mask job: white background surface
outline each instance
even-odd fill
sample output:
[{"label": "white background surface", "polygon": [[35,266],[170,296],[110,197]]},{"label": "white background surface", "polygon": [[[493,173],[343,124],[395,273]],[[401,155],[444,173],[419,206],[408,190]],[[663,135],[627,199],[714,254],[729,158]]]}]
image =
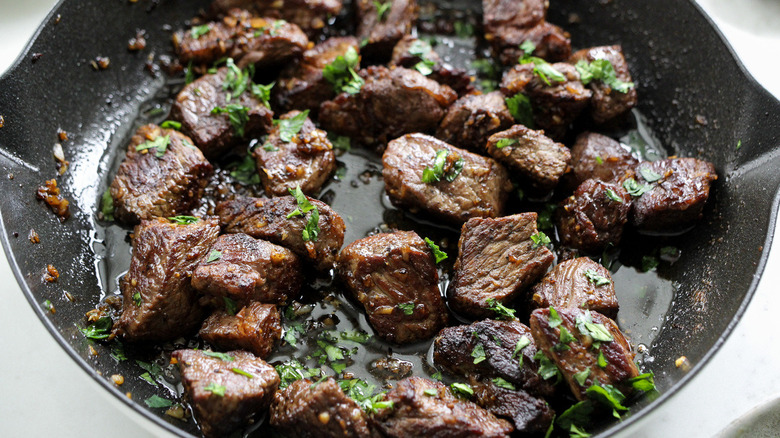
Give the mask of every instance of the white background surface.
[{"label": "white background surface", "polygon": [[[0,251],[0,293],[2,297],[0,308],[0,383],[0,437],[43,436],[72,437],[139,437],[163,435],[163,431],[118,403],[71,360],[43,327],[16,284],[4,255]],[[735,331],[706,368],[661,408],[620,436],[639,437],[711,437],[759,403],[780,396],[780,339],[775,322],[780,303],[780,294],[775,290],[780,283],[780,250],[774,245],[765,273],[755,297]],[[714,19],[747,67],[762,85],[780,99],[780,48],[780,0],[697,0]],[[0,0],[0,72],[5,71],[16,58],[48,11],[56,2],[52,0]]]}]

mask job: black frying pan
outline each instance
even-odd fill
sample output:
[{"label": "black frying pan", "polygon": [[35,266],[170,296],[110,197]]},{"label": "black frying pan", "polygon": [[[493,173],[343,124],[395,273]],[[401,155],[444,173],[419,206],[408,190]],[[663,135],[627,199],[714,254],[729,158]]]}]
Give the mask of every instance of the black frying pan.
[{"label": "black frying pan", "polygon": [[[106,378],[113,373],[136,376],[141,370],[130,361],[115,363],[108,354],[90,356],[89,343],[73,325],[106,294],[116,290],[113,277],[127,260],[126,246],[109,244],[119,227],[98,224],[94,214],[117,150],[122,150],[139,112],[151,109],[145,103],[163,89],[164,78],[154,78],[143,68],[147,55],[170,52],[170,27],[180,28],[198,6],[205,7],[210,1],[112,2],[97,0],[64,0],[49,16],[21,62],[0,80],[0,112],[6,119],[0,131],[0,145],[2,237],[6,253],[24,293],[47,328],[73,359],[93,375],[92,370],[103,371],[97,381],[121,400],[164,428],[180,435],[198,434],[193,422],[181,423],[124,396],[130,390],[138,402],[161,390],[132,378],[119,391]],[[629,418],[606,429],[605,434],[616,432],[659,405],[703,367],[734,326],[754,292],[765,263],[775,219],[780,166],[780,104],[748,75],[710,22],[691,1],[678,0],[589,2],[556,0],[550,13],[550,21],[565,26],[572,34],[575,47],[618,43],[622,44],[640,91],[639,113],[670,155],[695,156],[714,162],[720,175],[701,224],[676,242],[684,255],[677,264],[661,266],[659,274],[680,284],[662,328],[649,346],[661,398],[636,404]],[[51,151],[58,127],[66,130],[71,138],[64,146],[72,167],[58,181],[71,204],[72,217],[63,224],[33,197],[36,187],[57,174]],[[141,53],[129,53],[125,47],[137,28],[146,29],[149,46]],[[52,262],[63,274],[56,284],[41,282],[44,266]],[[96,55],[111,56],[110,69],[95,73],[88,64]],[[684,354],[695,366],[691,372],[682,374],[673,361]],[[41,235],[41,245],[31,245],[25,237],[32,227]],[[39,304],[50,298],[58,309],[55,317],[43,310]],[[353,201],[365,214],[376,226],[376,212]],[[358,226],[347,235],[348,242],[362,236],[365,231]],[[62,289],[76,297],[72,303],[60,298]],[[29,62],[31,53],[44,53],[36,63]],[[569,24],[569,17],[576,12],[581,24]],[[351,204],[343,200],[336,193],[334,203]],[[472,8],[479,2],[465,2]]]}]

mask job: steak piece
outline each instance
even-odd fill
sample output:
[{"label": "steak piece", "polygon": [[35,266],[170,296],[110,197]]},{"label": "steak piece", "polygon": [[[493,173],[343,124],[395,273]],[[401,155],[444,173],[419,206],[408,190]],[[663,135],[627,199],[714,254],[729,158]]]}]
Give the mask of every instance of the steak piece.
[{"label": "steak piece", "polygon": [[331,17],[338,16],[342,8],[342,0],[213,0],[210,9],[211,15],[219,15],[229,11],[233,8],[247,9],[258,16],[266,16],[284,19],[297,25],[311,37],[319,35]]},{"label": "steak piece", "polygon": [[345,55],[350,47],[359,52],[359,43],[357,39],[351,36],[330,38],[308,50],[304,52],[300,62],[289,65],[280,74],[277,85],[274,89],[276,100],[282,108],[303,110],[308,109],[314,114],[318,112],[320,104],[324,101],[332,99],[336,96],[333,85],[323,77],[323,69],[334,61],[337,57]]},{"label": "steak piece", "polygon": [[268,17],[253,17],[250,12],[240,9],[232,9],[219,21],[212,22],[186,30],[181,30],[174,33],[173,38],[174,49],[183,65],[192,62],[196,64],[212,64],[220,58],[232,58],[241,66],[252,64],[261,67],[279,65],[299,56],[308,44],[308,38],[297,25]]},{"label": "steak piece", "polygon": [[638,229],[646,231],[677,231],[691,225],[702,216],[702,211],[709,196],[711,183],[718,178],[712,163],[693,158],[675,158],[642,163],[637,168],[638,180],[640,184],[651,183],[652,189],[635,200],[631,220]]},{"label": "steak piece", "polygon": [[[637,95],[636,86],[631,86],[625,93],[615,89],[600,80],[593,80],[587,85],[593,92],[591,103],[591,114],[594,121],[601,124],[611,121],[626,113],[637,105]],[[595,47],[578,51],[571,56],[569,62],[576,65],[580,60],[590,63],[596,60],[608,60],[614,70],[617,80],[628,83],[632,83],[632,78],[630,73],[620,45]]]},{"label": "steak piece", "polygon": [[520,46],[526,41],[530,41],[536,45],[533,55],[553,62],[567,60],[571,53],[570,35],[561,28],[546,21],[548,1],[544,0],[482,0],[485,40],[491,43],[494,52],[501,60],[504,65],[514,65],[524,53]]},{"label": "steak piece", "polygon": [[269,423],[279,432],[286,436],[305,438],[340,438],[344,437],[367,438],[375,436],[371,429],[366,415],[354,400],[346,396],[335,380],[330,377],[325,380],[314,384],[309,380],[298,380],[293,382],[285,389],[276,393],[273,400],[270,411]]},{"label": "steak piece", "polygon": [[560,82],[548,77],[549,85],[538,75],[534,73],[535,63],[519,64],[507,71],[502,79],[501,90],[508,97],[521,93],[529,98],[533,111],[533,120],[536,126],[544,130],[547,135],[554,139],[562,138],[569,126],[589,104],[592,95],[591,91],[583,86],[578,72],[572,65],[565,63],[557,63],[550,65],[564,77],[564,81]]},{"label": "steak piece", "polygon": [[511,303],[531,285],[544,275],[556,256],[545,246],[535,243],[531,237],[537,235],[537,214],[532,212],[497,218],[472,218],[462,226],[459,242],[459,254],[454,266],[455,273],[448,287],[447,293],[449,306],[456,312],[474,318],[493,317],[488,301],[493,300],[498,303],[505,304]]},{"label": "steak piece", "polygon": [[260,358],[265,358],[273,351],[282,335],[281,317],[275,305],[253,302],[234,315],[222,310],[218,310],[209,317],[200,329],[199,336],[203,339],[221,350],[246,350]]},{"label": "steak piece", "polygon": [[[222,67],[214,74],[207,74],[185,86],[178,95],[171,109],[170,117],[182,123],[182,132],[190,136],[207,157],[214,158],[220,156],[232,147],[241,143],[242,139],[266,133],[272,125],[273,112],[261,101],[245,90],[239,97],[228,99],[232,93],[222,88],[228,75],[228,67]],[[246,109],[246,120],[237,130],[230,120],[230,115],[226,113],[211,114],[215,108],[231,108],[227,105],[236,105]]]},{"label": "steak piece", "polygon": [[[444,384],[419,377],[410,377],[398,382],[393,390],[387,393],[384,400],[393,402],[393,407],[379,410],[373,417],[377,429],[387,437],[394,438],[421,437],[455,437],[459,438],[476,437],[507,437],[514,430],[508,421],[498,418],[474,403],[455,397]],[[429,395],[425,393],[434,391],[435,395]]]},{"label": "steak piece", "polygon": [[561,241],[564,245],[588,252],[597,252],[602,250],[609,244],[617,245],[620,241],[631,207],[631,198],[627,191],[620,185],[589,179],[584,182],[575,190],[574,194],[562,202],[560,207],[556,212],[555,216]]},{"label": "steak piece", "polygon": [[391,69],[381,66],[372,66],[358,72],[365,82],[358,94],[353,95],[342,93],[332,100],[326,101],[320,106],[319,121],[323,129],[342,135],[348,136],[360,143],[367,145],[374,145],[383,150],[388,141],[407,133],[431,131],[437,127],[447,108],[456,100],[457,94],[450,88],[426,77],[417,71],[398,67]]},{"label": "steak piece", "polygon": [[516,431],[525,434],[541,434],[547,431],[555,417],[555,413],[544,399],[532,396],[523,390],[508,389],[505,382],[501,382],[503,386],[498,386],[493,380],[487,379],[479,380],[472,377],[469,382],[474,391],[476,403],[498,417],[511,418]]},{"label": "steak piece", "polygon": [[593,310],[612,318],[616,318],[619,307],[613,282],[609,270],[587,257],[580,257],[573,259],[567,260],[557,265],[538,283],[532,289],[531,305],[535,308],[544,308],[552,306],[557,309],[568,308],[576,308]]},{"label": "steak piece", "polygon": [[487,142],[487,150],[488,154],[521,177],[537,190],[547,192],[555,188],[559,180],[568,169],[571,161],[571,154],[568,148],[544,135],[544,131],[536,131],[521,125],[514,125],[510,129],[491,135]]},{"label": "steak piece", "polygon": [[477,152],[484,152],[488,138],[493,134],[508,128],[514,124],[514,118],[508,109],[503,96],[499,90],[482,95],[468,95],[460,98],[451,105],[440,124],[436,133],[436,137],[448,143]]},{"label": "steak piece", "polygon": [[209,255],[200,261],[193,273],[191,283],[194,288],[208,296],[212,297],[221,305],[224,297],[232,299],[242,307],[253,301],[276,304],[286,304],[289,298],[295,298],[300,291],[302,283],[301,267],[298,257],[291,251],[285,248],[263,240],[258,240],[246,234],[231,234],[220,236],[212,248]]},{"label": "steak piece", "polygon": [[438,286],[439,278],[434,258],[428,245],[414,232],[399,231],[392,233],[378,234],[355,241],[344,248],[339,255],[337,272],[353,295],[364,307],[371,325],[383,339],[398,344],[408,344],[428,339],[438,332],[447,322],[448,314]]},{"label": "steak piece", "polygon": [[198,350],[177,350],[172,353],[172,359],[177,360],[185,393],[203,433],[206,437],[224,437],[250,424],[255,414],[267,409],[280,382],[279,376],[273,367],[249,353],[241,351],[228,352],[229,361],[210,356],[206,352]]},{"label": "steak piece", "polygon": [[412,69],[416,69],[430,78],[443,85],[447,85],[457,92],[461,96],[471,92],[475,89],[471,83],[472,79],[465,70],[455,68],[442,60],[440,56],[434,51],[429,43],[407,34],[395,45],[389,65]]},{"label": "steak piece", "polygon": [[537,351],[530,329],[517,320],[501,321],[486,319],[472,324],[448,327],[442,330],[435,338],[433,356],[434,363],[453,375],[466,377],[473,376],[484,378],[501,378],[514,385],[517,389],[521,389],[537,397],[547,397],[553,394],[553,387],[537,373],[538,365],[533,358]]},{"label": "steak piece", "polygon": [[244,233],[258,239],[262,239],[284,246],[312,264],[317,270],[326,271],[333,268],[344,238],[345,225],[341,217],[323,202],[307,197],[308,201],[316,207],[319,213],[318,225],[320,230],[316,240],[305,241],[302,234],[312,212],[290,218],[286,217],[298,208],[295,198],[290,196],[265,199],[245,197],[222,202],[215,208],[224,232],[229,233]]},{"label": "steak piece", "polygon": [[129,341],[164,341],[190,334],[203,321],[204,311],[198,302],[197,293],[190,283],[190,277],[200,259],[206,255],[219,234],[219,227],[216,219],[202,220],[186,225],[172,223],[165,219],[160,218],[153,220],[144,220],[134,229],[132,255],[129,270],[120,283],[123,300],[122,314],[117,324],[117,333]]},{"label": "steak piece", "polygon": [[282,123],[276,124],[271,130],[265,143],[261,146],[255,148],[253,154],[256,160],[258,171],[266,193],[275,196],[283,196],[289,194],[289,190],[299,186],[304,193],[311,194],[317,192],[335,170],[336,166],[335,154],[326,132],[318,129],[305,114],[295,110],[280,116],[280,121],[304,119],[300,131],[287,141],[283,140],[285,136],[291,134],[286,129],[282,129]]},{"label": "steak piece", "polygon": [[[497,217],[503,214],[505,202],[511,187],[506,170],[493,159],[480,156],[452,146],[442,141],[427,135],[414,133],[406,135],[390,142],[383,156],[383,175],[387,193],[394,205],[407,208],[413,213],[424,211],[452,223],[462,223],[473,217]],[[435,169],[437,153],[445,150],[447,154],[438,183],[435,179],[430,183],[423,182],[423,175],[427,169]]]},{"label": "steak piece", "polygon": [[[361,42],[363,52],[369,57],[382,61],[387,61],[390,57],[392,51],[397,42],[410,33],[417,19],[418,6],[416,0],[389,0],[390,5],[388,9],[383,9],[387,6],[387,2],[376,2],[372,0],[356,0],[354,4],[357,23],[356,36]],[[382,5],[382,10],[377,9]]]},{"label": "steak piece", "polygon": [[[115,209],[114,216],[118,221],[131,225],[156,217],[167,217],[188,212],[197,206],[210,177],[213,173],[213,167],[204,157],[200,150],[193,146],[191,139],[175,130],[163,129],[156,125],[149,124],[140,127],[132,138],[127,150],[127,154],[111,184],[110,191]],[[148,148],[157,141],[162,146]]]},{"label": "steak piece", "polygon": [[[586,389],[595,384],[614,386],[627,396],[633,392],[632,385],[628,380],[639,375],[629,343],[614,321],[596,312],[573,308],[557,310],[558,318],[562,321],[559,325],[551,324],[551,308],[533,310],[530,319],[530,327],[538,347],[547,357],[553,361],[569,385],[575,397],[580,401],[586,398]],[[570,342],[561,342],[561,332],[565,329],[574,340]],[[604,360],[600,366],[599,361],[600,355]],[[582,385],[576,380],[581,378]]]},{"label": "steak piece", "polygon": [[609,137],[596,133],[587,132],[579,135],[571,150],[573,171],[578,185],[588,179],[593,179],[620,184],[627,179],[635,177],[635,169],[639,161],[631,155],[630,151],[625,148],[618,142]]}]

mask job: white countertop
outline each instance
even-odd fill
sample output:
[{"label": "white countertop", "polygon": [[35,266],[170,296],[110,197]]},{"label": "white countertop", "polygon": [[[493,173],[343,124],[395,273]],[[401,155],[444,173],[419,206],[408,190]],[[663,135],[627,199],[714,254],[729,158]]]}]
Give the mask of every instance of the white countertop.
[{"label": "white countertop", "polygon": [[[3,304],[0,308],[0,350],[5,356],[0,362],[0,374],[3,383],[0,392],[0,436],[117,437],[165,436],[165,432],[120,404],[70,359],[44,328],[17,285],[4,254],[0,250],[0,273]],[[780,282],[780,245],[774,245],[756,294],[735,330],[705,369],[660,408],[620,435],[627,437],[711,437],[761,402],[780,397],[780,335],[772,323],[780,306],[780,296],[775,289]],[[780,77],[777,73],[780,62],[777,50],[780,45],[780,3],[776,0],[697,0],[716,21],[754,78],[780,99]],[[0,72],[5,71],[17,57],[56,0],[0,0]]]}]

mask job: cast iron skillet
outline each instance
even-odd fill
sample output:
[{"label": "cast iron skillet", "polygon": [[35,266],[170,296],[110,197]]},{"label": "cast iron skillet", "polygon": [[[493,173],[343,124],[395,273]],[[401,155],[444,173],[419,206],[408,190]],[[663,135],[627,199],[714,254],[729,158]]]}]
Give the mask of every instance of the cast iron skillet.
[{"label": "cast iron skillet", "polygon": [[[99,262],[108,256],[127,258],[102,244],[106,227],[97,223],[95,213],[115,152],[122,149],[143,104],[164,86],[164,78],[153,78],[143,67],[149,53],[169,53],[171,27],[178,28],[208,1],[173,0],[130,3],[95,0],[63,0],[51,13],[17,64],[0,81],[0,111],[6,123],[0,130],[0,145],[2,238],[8,258],[22,289],[43,323],[72,358],[110,392],[160,426],[178,435],[198,434],[192,421],[183,424],[139,403],[158,390],[134,378],[119,390],[106,378],[112,374],[135,375],[139,370],[130,360],[116,364],[105,349],[97,356],[90,355],[89,342],[79,333],[75,324],[116,285]],[[702,368],[730,333],[755,290],[764,266],[774,227],[780,171],[780,104],[748,75],[713,26],[692,1],[679,0],[590,2],[555,0],[549,18],[571,31],[575,47],[621,43],[640,91],[639,109],[651,130],[670,155],[693,156],[715,162],[719,176],[702,222],[678,242],[684,256],[674,265],[662,267],[661,274],[680,284],[661,330],[649,346],[661,398],[636,404],[631,416],[603,431],[605,435],[617,432],[657,406]],[[71,167],[58,181],[71,205],[72,218],[62,223],[35,199],[35,188],[57,173],[51,150],[58,127],[68,132],[69,140],[63,145]],[[147,30],[148,49],[133,54],[126,50],[127,41],[138,29]],[[96,73],[88,64],[97,55],[110,56],[110,69]],[[41,281],[47,263],[53,263],[62,274],[56,284]],[[675,367],[674,360],[684,354],[694,366],[687,374]],[[31,228],[39,232],[41,243],[33,246],[26,238]],[[40,304],[50,299],[58,313],[48,313]],[[579,17],[580,24],[568,23],[573,14]],[[75,301],[66,301],[63,292],[70,292]],[[31,61],[33,53],[43,54],[35,63]],[[134,402],[125,397],[125,391],[132,391]],[[352,234],[346,242],[362,236]]]}]

